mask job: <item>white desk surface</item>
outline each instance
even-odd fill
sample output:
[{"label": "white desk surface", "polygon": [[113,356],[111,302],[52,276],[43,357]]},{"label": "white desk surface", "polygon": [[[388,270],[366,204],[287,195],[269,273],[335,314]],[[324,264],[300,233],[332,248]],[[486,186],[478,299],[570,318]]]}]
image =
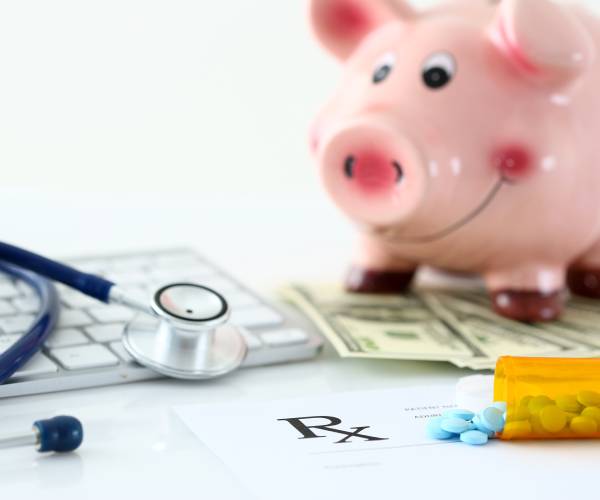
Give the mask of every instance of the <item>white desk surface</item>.
[{"label": "white desk surface", "polygon": [[[126,493],[138,498],[166,498],[178,494],[187,499],[191,490],[210,500],[248,498],[229,471],[185,428],[170,410],[172,404],[264,400],[355,390],[383,388],[453,380],[466,373],[442,363],[342,360],[328,347],[317,359],[301,363],[244,370],[227,377],[203,384],[165,380],[0,400],[0,413],[3,430],[29,428],[32,421],[59,412],[78,416],[85,423],[85,442],[79,452],[62,456],[42,456],[28,448],[1,451],[0,456],[0,489],[3,497],[33,498],[35,493],[49,499],[125,497]],[[231,200],[223,198],[163,200],[167,208],[151,207],[161,199],[158,195],[110,196],[110,208],[103,208],[104,194],[60,195],[29,191],[16,192],[6,190],[0,193],[0,212],[11,215],[0,220],[2,239],[56,256],[64,256],[172,246],[190,246],[212,257],[258,289],[268,293],[289,279],[334,279],[343,271],[350,253],[354,233],[319,192],[307,197],[246,196]]]}]

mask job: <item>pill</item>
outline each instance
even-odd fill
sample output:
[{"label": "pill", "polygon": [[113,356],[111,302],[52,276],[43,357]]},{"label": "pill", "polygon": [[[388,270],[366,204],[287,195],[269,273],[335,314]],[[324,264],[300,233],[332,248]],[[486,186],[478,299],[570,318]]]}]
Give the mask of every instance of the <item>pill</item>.
[{"label": "pill", "polygon": [[507,403],[505,402],[493,402],[491,406],[497,409],[503,413],[505,413],[507,410]]},{"label": "pill", "polygon": [[496,408],[492,407],[487,407],[480,415],[481,423],[487,428],[493,431],[497,432],[501,432],[505,424],[502,412]]},{"label": "pill", "polygon": [[428,421],[427,426],[427,432],[430,437],[434,439],[443,440],[450,439],[458,436],[457,435],[446,431],[441,428],[441,424],[444,419],[441,417],[436,417]]},{"label": "pill", "polygon": [[590,406],[600,406],[600,394],[594,391],[582,391],[577,394],[577,399],[582,405],[587,407]]},{"label": "pill", "polygon": [[481,420],[480,416],[476,415],[473,419],[473,423],[476,429],[487,434],[489,438],[491,438],[495,437],[495,432],[485,426],[481,421]]},{"label": "pill", "polygon": [[503,432],[508,438],[513,437],[526,436],[530,434],[532,430],[530,422],[526,420],[522,420],[520,421],[515,421],[506,423]]},{"label": "pill", "polygon": [[567,417],[564,411],[555,405],[550,405],[543,408],[539,413],[539,417],[542,428],[548,432],[555,433],[559,432],[564,429],[567,423]]},{"label": "pill", "polygon": [[528,409],[531,414],[536,414],[540,412],[543,407],[553,404],[553,401],[548,397],[544,395],[540,395],[532,398],[527,405]]},{"label": "pill", "polygon": [[600,425],[600,407],[590,406],[588,407],[587,407],[581,412],[581,416],[590,418],[595,419],[596,423]]},{"label": "pill", "polygon": [[455,434],[460,434],[471,429],[471,423],[463,419],[456,417],[452,417],[448,418],[442,418],[441,425],[440,424],[441,429],[447,432]]},{"label": "pill", "polygon": [[469,410],[461,409],[451,409],[443,412],[443,417],[448,418],[456,417],[464,420],[468,421],[472,420],[475,415],[475,413]]},{"label": "pill", "polygon": [[578,413],[582,410],[582,405],[577,401],[577,397],[573,395],[567,395],[561,395],[556,398],[556,406],[562,410],[566,412],[573,413]]},{"label": "pill", "polygon": [[528,409],[527,405],[518,407],[517,409],[510,409],[506,411],[505,421],[517,421],[526,420],[530,417],[530,413]]},{"label": "pill", "polygon": [[546,430],[542,425],[539,414],[533,414],[535,415],[531,415],[529,420],[531,427],[531,432],[536,435],[542,435],[547,434]]},{"label": "pill", "polygon": [[476,430],[472,430],[461,433],[460,440],[468,444],[473,445],[485,445],[488,441],[488,436],[486,433]]},{"label": "pill", "polygon": [[529,396],[524,396],[520,401],[519,406],[522,407],[527,407],[533,396],[527,395]]},{"label": "pill", "polygon": [[597,430],[598,426],[595,420],[589,417],[583,416],[579,416],[572,419],[570,423],[570,427],[573,432],[579,435],[589,435],[594,434]]},{"label": "pill", "polygon": [[565,412],[566,417],[568,422],[570,423],[572,419],[580,415],[577,413]]}]

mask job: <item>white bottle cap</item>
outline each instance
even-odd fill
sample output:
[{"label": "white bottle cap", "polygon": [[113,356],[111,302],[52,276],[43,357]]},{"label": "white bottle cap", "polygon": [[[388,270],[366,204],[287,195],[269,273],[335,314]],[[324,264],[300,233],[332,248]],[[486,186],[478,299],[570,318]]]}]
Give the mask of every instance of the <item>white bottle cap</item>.
[{"label": "white bottle cap", "polygon": [[456,403],[458,407],[468,409],[477,413],[489,406],[493,401],[494,375],[474,375],[460,378],[456,386]]}]

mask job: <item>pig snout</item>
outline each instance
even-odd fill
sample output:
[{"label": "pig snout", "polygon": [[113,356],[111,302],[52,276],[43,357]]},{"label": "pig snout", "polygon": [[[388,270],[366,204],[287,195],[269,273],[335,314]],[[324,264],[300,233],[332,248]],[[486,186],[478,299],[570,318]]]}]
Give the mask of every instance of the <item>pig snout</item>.
[{"label": "pig snout", "polygon": [[347,156],[344,162],[344,172],[348,179],[353,180],[366,195],[375,194],[379,191],[391,189],[398,183],[402,181],[403,175],[402,167],[396,158],[386,157],[385,152],[375,150],[371,151],[367,150],[356,154],[351,154]]},{"label": "pig snout", "polygon": [[427,180],[419,150],[409,138],[384,119],[365,119],[345,125],[320,141],[320,169],[326,188],[340,208],[351,217],[365,223],[377,225],[395,224],[403,221],[418,208],[423,198]]}]

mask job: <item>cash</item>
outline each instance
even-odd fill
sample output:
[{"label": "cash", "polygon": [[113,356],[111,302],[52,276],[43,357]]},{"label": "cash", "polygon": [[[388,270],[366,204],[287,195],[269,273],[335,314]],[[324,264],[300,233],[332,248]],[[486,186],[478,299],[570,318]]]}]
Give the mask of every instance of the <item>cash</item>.
[{"label": "cash", "polygon": [[491,309],[485,290],[461,290],[417,289],[402,295],[370,295],[345,293],[340,286],[293,284],[281,290],[283,298],[299,308],[329,340],[341,357],[447,361],[459,367],[477,370],[494,368],[497,358],[504,355],[554,357],[600,357],[600,302],[572,297],[561,320],[549,323],[521,323],[498,316]]}]

